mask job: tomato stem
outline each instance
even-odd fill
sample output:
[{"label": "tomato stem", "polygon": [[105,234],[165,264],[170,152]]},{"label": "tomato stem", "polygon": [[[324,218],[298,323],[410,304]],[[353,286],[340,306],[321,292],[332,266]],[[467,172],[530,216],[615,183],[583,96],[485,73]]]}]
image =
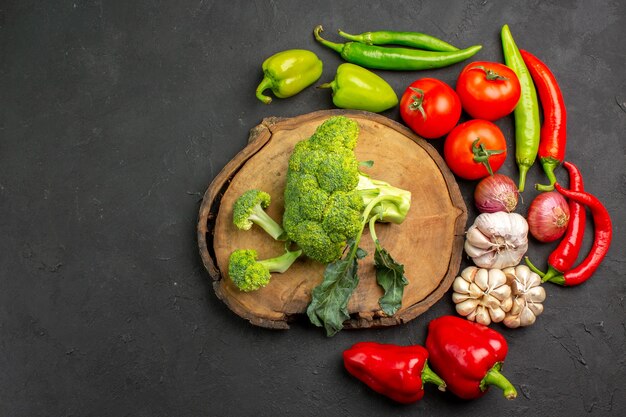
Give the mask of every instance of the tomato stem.
[{"label": "tomato stem", "polygon": [[414,87],[410,87],[410,90],[418,95],[411,96],[412,101],[410,105],[409,104],[409,109],[413,111],[419,110],[421,114],[424,121],[425,121],[427,117],[424,109],[422,104],[425,96],[424,91],[418,88]]},{"label": "tomato stem", "polygon": [[494,71],[490,69],[488,69],[483,66],[475,66],[477,67],[473,67],[473,69],[479,69],[483,71],[484,72],[486,76],[486,80],[490,81],[499,80],[508,80],[508,78],[501,75]]},{"label": "tomato stem", "polygon": [[481,138],[476,138],[472,144],[473,160],[477,163],[482,163],[486,168],[490,175],[494,175],[493,171],[490,164],[489,159],[492,155],[502,154],[505,151],[500,149],[494,150],[487,149],[483,143],[479,143]]}]

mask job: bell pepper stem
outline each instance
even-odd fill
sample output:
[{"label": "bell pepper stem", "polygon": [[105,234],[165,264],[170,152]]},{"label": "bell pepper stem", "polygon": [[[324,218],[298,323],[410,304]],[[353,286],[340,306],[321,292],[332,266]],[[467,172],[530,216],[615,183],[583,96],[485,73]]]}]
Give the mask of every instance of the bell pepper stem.
[{"label": "bell pepper stem", "polygon": [[446,384],[444,380],[440,377],[429,367],[427,362],[426,362],[423,369],[421,374],[422,384],[423,385],[427,383],[431,383],[436,385],[440,391],[446,391]]},{"label": "bell pepper stem", "polygon": [[324,83],[320,85],[319,85],[316,87],[322,89],[326,89],[331,88],[334,92],[335,88],[335,84],[336,85],[335,81],[331,81],[331,82]]},{"label": "bell pepper stem", "polygon": [[541,162],[544,171],[550,182],[551,183],[547,185],[541,184],[536,184],[535,187],[538,191],[550,191],[554,190],[554,185],[557,180],[554,171],[559,165],[560,161],[554,158],[550,157],[548,158],[542,158]]},{"label": "bell pepper stem", "polygon": [[517,392],[515,388],[512,384],[500,371],[502,366],[502,362],[498,362],[490,369],[480,383],[480,387],[481,391],[485,391],[490,385],[496,386],[503,390],[504,397],[510,400],[517,397]]},{"label": "bell pepper stem", "polygon": [[320,34],[323,30],[323,26],[319,25],[314,28],[314,29],[313,33],[316,40],[323,45],[335,51],[336,52],[341,53],[343,49],[344,45],[345,44],[340,44],[332,42],[329,41],[322,38]]},{"label": "bell pepper stem", "polygon": [[256,97],[264,103],[266,104],[270,104],[272,102],[272,98],[268,96],[263,94],[264,91],[269,88],[273,87],[274,83],[274,82],[271,78],[266,75],[264,77],[258,86],[256,90]]}]

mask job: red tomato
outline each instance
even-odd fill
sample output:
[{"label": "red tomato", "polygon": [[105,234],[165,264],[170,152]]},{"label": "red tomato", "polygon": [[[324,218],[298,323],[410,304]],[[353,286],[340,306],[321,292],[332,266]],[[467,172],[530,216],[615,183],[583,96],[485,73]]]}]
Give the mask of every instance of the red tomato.
[{"label": "red tomato", "polygon": [[459,177],[470,180],[479,179],[490,175],[489,167],[493,174],[502,166],[506,158],[506,141],[502,132],[495,124],[489,121],[474,119],[458,125],[448,135],[444,144],[444,159],[452,171]]},{"label": "red tomato", "polygon": [[460,99],[452,88],[442,81],[431,78],[423,78],[415,81],[407,87],[400,101],[400,114],[405,123],[417,134],[428,139],[438,138],[447,134],[458,122],[462,111]]},{"label": "red tomato", "polygon": [[467,65],[460,74],[457,81],[456,91],[461,101],[463,109],[474,118],[493,121],[512,113],[520,98],[520,83],[514,71],[505,65],[494,62],[477,61]]}]

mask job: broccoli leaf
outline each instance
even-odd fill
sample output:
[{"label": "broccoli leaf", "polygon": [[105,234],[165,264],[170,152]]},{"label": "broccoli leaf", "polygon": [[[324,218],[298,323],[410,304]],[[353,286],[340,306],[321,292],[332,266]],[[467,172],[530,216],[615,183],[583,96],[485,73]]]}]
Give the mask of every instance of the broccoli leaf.
[{"label": "broccoli leaf", "polygon": [[404,288],[408,284],[408,280],[404,275],[404,266],[393,259],[389,253],[376,242],[376,250],[374,255],[374,259],[376,271],[377,283],[384,289],[384,294],[379,300],[379,304],[384,312],[390,316],[396,313],[401,306]]},{"label": "broccoli leaf", "polygon": [[312,300],[307,309],[307,314],[311,322],[318,327],[324,327],[328,337],[333,336],[343,328],[343,322],[350,318],[347,309],[348,301],[359,281],[357,273],[358,267],[358,260],[365,256],[365,252],[359,248],[355,248],[356,242],[352,241],[348,247],[349,252],[346,257],[328,264],[325,271],[323,282],[312,291]]}]

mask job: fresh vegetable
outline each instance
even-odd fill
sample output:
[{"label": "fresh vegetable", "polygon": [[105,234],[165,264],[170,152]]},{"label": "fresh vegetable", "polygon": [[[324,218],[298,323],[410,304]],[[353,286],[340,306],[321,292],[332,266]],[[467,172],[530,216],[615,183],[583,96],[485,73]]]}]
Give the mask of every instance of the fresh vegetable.
[{"label": "fresh vegetable", "polygon": [[423,78],[415,81],[407,87],[400,101],[400,114],[403,120],[414,132],[427,139],[432,139],[444,136],[457,124],[461,115],[461,103],[457,95],[452,88],[442,81],[432,78]]},{"label": "fresh vegetable", "polygon": [[528,248],[528,225],[524,217],[516,213],[494,212],[496,213],[483,213],[477,216],[474,222],[466,232],[466,239],[464,247],[466,252],[478,267],[490,269],[494,268],[501,269],[506,267],[518,265]]},{"label": "fresh vegetable", "polygon": [[[556,190],[567,198],[584,205],[590,209],[592,215],[594,227],[594,240],[590,251],[582,262],[576,267],[568,271],[563,274],[563,285],[571,286],[581,284],[591,277],[602,261],[608,252],[612,238],[612,225],[609,213],[600,200],[591,194],[584,192],[578,192],[564,189],[557,182],[555,185]],[[552,282],[556,282],[553,278]]]},{"label": "fresh vegetable", "polygon": [[494,121],[512,113],[519,100],[520,96],[520,84],[515,72],[505,65],[494,62],[478,61],[469,64],[462,70],[457,80],[456,91],[461,101],[463,109],[473,118]]},{"label": "fresh vegetable", "polygon": [[[570,217],[565,235],[555,250],[549,255],[548,262],[549,267],[547,273],[543,277],[543,282],[554,281],[563,285],[563,273],[571,269],[576,261],[580,251],[583,241],[586,223],[586,211],[583,205],[575,201],[570,199],[568,203],[569,205]],[[572,163],[565,161],[563,165],[569,173],[569,184],[572,191],[580,192],[584,191],[584,185],[582,176],[578,168]]]},{"label": "fresh vegetable", "polygon": [[568,204],[564,197],[555,191],[541,193],[534,198],[529,207],[527,215],[527,220],[531,235],[541,242],[552,242],[562,237],[566,230],[570,217],[570,213]]},{"label": "fresh vegetable", "polygon": [[339,66],[333,81],[320,85],[319,88],[332,88],[333,104],[340,108],[363,110],[374,112],[381,112],[397,105],[398,103],[398,97],[390,85],[382,78],[376,74],[360,66],[349,63],[344,63]]},{"label": "fresh vegetable", "polygon": [[514,399],[517,395],[516,389],[500,371],[508,351],[508,345],[504,337],[496,331],[484,325],[453,316],[443,316],[430,321],[428,328],[428,333],[425,344],[429,354],[429,361],[433,370],[446,382],[447,390],[463,399],[474,399],[483,396],[491,385],[502,388],[504,396],[508,399]]},{"label": "fresh vegetable", "polygon": [[[354,153],[359,133],[358,123],[344,116],[336,116],[328,119],[318,127],[312,136],[296,144],[289,161],[285,193],[285,211],[283,217],[283,225],[290,239],[300,247],[305,255],[327,265],[322,283],[314,289],[307,313],[312,323],[318,326],[324,326],[329,336],[342,329],[344,321],[349,318],[347,311],[348,300],[358,282],[357,270],[359,261],[365,254],[358,247],[364,227],[371,221],[402,223],[410,207],[411,193],[393,186],[383,181],[372,179],[359,172],[359,165]],[[390,306],[401,301],[404,276],[396,273],[389,275],[399,281],[389,287],[393,301],[386,299]],[[395,263],[390,256],[386,256],[385,261]],[[389,295],[386,291],[382,298]],[[394,270],[400,270],[394,264]]]},{"label": "fresh vegetable", "polygon": [[494,174],[503,164],[507,156],[506,141],[502,132],[494,123],[484,120],[474,119],[457,125],[446,137],[444,145],[444,159],[455,175],[468,180],[475,180]]},{"label": "fresh vegetable", "polygon": [[251,189],[242,194],[235,202],[233,206],[233,223],[238,229],[245,230],[250,230],[254,223],[260,227],[276,240],[286,240],[286,235],[283,227],[270,217],[265,210],[271,204],[271,196],[266,192],[256,189]]},{"label": "fresh vegetable", "polygon": [[536,91],[533,81],[509,29],[508,25],[503,25],[501,35],[505,62],[516,74],[520,83],[521,93],[519,102],[514,110],[515,132],[516,160],[519,170],[519,179],[518,188],[520,192],[524,191],[526,175],[529,169],[535,162],[538,150],[540,138],[540,126],[539,105]]},{"label": "fresh vegetable", "polygon": [[566,110],[561,91],[554,75],[546,65],[531,53],[521,50],[519,51],[531,75],[537,90],[543,113],[543,122],[540,132],[540,141],[538,151],[538,155],[544,171],[550,182],[549,185],[536,184],[536,189],[543,191],[553,190],[556,179],[554,171],[564,160],[566,145]]},{"label": "fresh vegetable", "polygon": [[320,24],[314,30],[315,39],[323,45],[340,54],[345,61],[372,69],[395,70],[403,71],[431,69],[445,67],[467,59],[476,54],[482,48],[481,44],[457,51],[445,52],[426,51],[417,49],[371,45],[359,42],[336,43],[323,39],[319,34],[324,30]]},{"label": "fresh vegetable", "polygon": [[404,274],[404,266],[394,260],[387,250],[382,247],[375,231],[375,223],[381,215],[373,215],[369,221],[370,234],[375,244],[374,263],[376,274],[377,282],[384,291],[383,295],[379,300],[379,304],[384,313],[389,316],[393,315],[400,309],[401,305],[404,288],[408,284],[408,280]]},{"label": "fresh vegetable", "polygon": [[284,273],[297,259],[302,253],[301,249],[292,251],[288,250],[282,255],[275,258],[261,260],[257,260],[258,254],[256,250],[250,249],[238,249],[231,253],[229,259],[228,274],[232,281],[240,290],[245,292],[254,291],[266,286],[270,281],[271,273],[275,272],[280,273]]},{"label": "fresh vegetable", "polygon": [[262,65],[264,77],[256,89],[256,97],[266,104],[271,104],[272,98],[262,93],[267,89],[271,89],[275,96],[279,98],[285,98],[293,96],[312,84],[320,78],[323,68],[323,63],[314,53],[308,50],[298,49],[293,49],[276,53],[265,60]]},{"label": "fresh vegetable", "polygon": [[359,171],[359,164],[354,153],[359,133],[359,126],[354,120],[341,116],[336,116],[328,119],[320,125],[311,137],[298,143],[289,160],[285,193],[285,211],[283,217],[283,225],[290,239],[300,246],[306,256],[322,263],[329,263],[340,258],[348,241],[356,236],[362,229],[365,223],[363,218],[364,208],[376,200],[370,209],[371,215],[380,214],[378,221],[399,223],[403,221],[410,207],[411,193],[392,186],[386,182],[369,178]]},{"label": "fresh vegetable", "polygon": [[488,213],[500,211],[513,212],[516,208],[518,203],[519,193],[515,184],[509,177],[498,173],[485,177],[478,183],[474,191],[474,204],[481,213]]},{"label": "fresh vegetable", "polygon": [[371,45],[400,45],[420,49],[433,51],[448,52],[458,51],[458,48],[442,40],[427,34],[416,32],[388,31],[381,31],[367,32],[356,35],[351,35],[339,29],[339,35],[349,40]]},{"label": "fresh vegetable", "polygon": [[429,368],[427,363],[428,351],[423,347],[419,345],[400,346],[391,344],[384,344],[373,342],[359,342],[343,352],[344,365],[347,371],[375,391],[390,398],[395,401],[406,404],[416,402],[424,397],[424,383],[435,383],[441,391],[445,391],[446,383]]},{"label": "fresh vegetable", "polygon": [[503,272],[506,277],[507,283],[511,287],[513,296],[512,303],[512,307],[507,313],[503,321],[504,325],[511,328],[523,327],[531,325],[536,322],[536,317],[540,315],[543,311],[543,302],[547,296],[544,289],[541,285],[541,279],[537,273],[531,271],[526,265],[519,265],[515,267],[504,268]]},{"label": "fresh vegetable", "polygon": [[492,322],[500,322],[504,320],[506,313],[512,308],[511,288],[507,283],[507,277],[500,269],[487,269],[471,266],[466,268],[454,280],[452,297],[457,313],[469,320],[477,322],[488,326]]}]

